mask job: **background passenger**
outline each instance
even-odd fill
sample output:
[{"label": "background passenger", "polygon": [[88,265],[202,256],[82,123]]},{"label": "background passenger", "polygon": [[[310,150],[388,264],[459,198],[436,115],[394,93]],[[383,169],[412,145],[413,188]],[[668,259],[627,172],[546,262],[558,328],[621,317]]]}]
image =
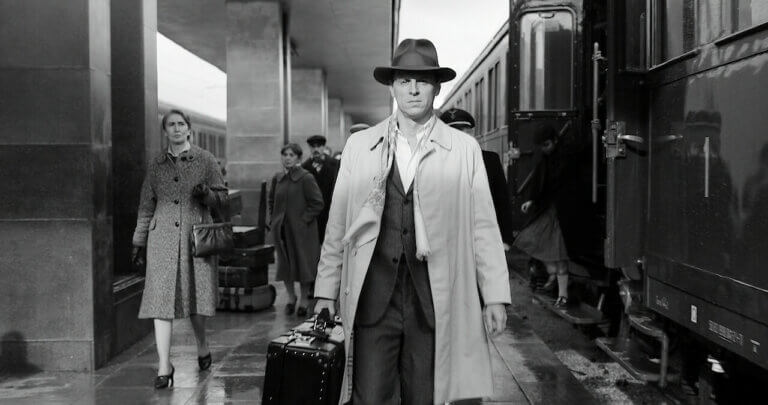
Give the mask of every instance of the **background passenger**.
[{"label": "background passenger", "polygon": [[[495,211],[497,222],[499,226],[504,244],[505,250],[509,250],[510,246],[514,240],[511,222],[509,198],[506,179],[499,155],[493,151],[482,150],[482,156],[485,167]],[[475,121],[471,114],[464,110],[456,108],[451,108],[440,115],[440,119],[450,126],[470,134],[475,127]]]},{"label": "background passenger", "polygon": [[308,299],[311,284],[315,279],[320,252],[320,244],[318,238],[318,224],[317,219],[324,206],[323,197],[317,183],[312,175],[300,166],[302,151],[300,146],[294,143],[290,143],[281,148],[282,162],[284,170],[274,175],[268,199],[270,218],[270,227],[276,248],[277,258],[277,280],[284,282],[289,298],[285,311],[288,315],[293,314],[297,304],[297,298],[294,287],[295,282],[299,281],[301,294],[296,313],[299,317],[307,315]]},{"label": "background passenger", "polygon": [[319,243],[322,244],[324,238],[330,204],[339,170],[339,163],[336,159],[331,159],[330,150],[326,145],[326,138],[321,135],[315,135],[308,138],[307,142],[310,148],[311,153],[311,157],[303,163],[301,167],[307,171],[313,176],[319,187],[322,195],[324,206],[317,219],[318,227]]},{"label": "background passenger", "polygon": [[162,131],[169,141],[168,150],[150,161],[142,187],[136,228],[134,234],[132,259],[135,265],[143,264],[146,252],[146,278],[139,318],[153,318],[156,344],[159,360],[158,375],[155,381],[155,388],[172,387],[174,370],[170,362],[170,350],[173,319],[190,318],[196,339],[199,369],[206,370],[211,366],[211,356],[205,336],[205,317],[215,315],[217,287],[217,256],[198,258],[192,257],[189,242],[192,225],[212,222],[211,209],[219,209],[227,194],[220,168],[214,156],[207,151],[190,144],[191,122],[185,114],[178,110],[172,110],[162,118]]},{"label": "background passenger", "polygon": [[549,277],[543,288],[548,291],[552,291],[557,281],[558,295],[555,305],[559,307],[567,306],[568,296],[567,288],[568,282],[568,257],[554,202],[560,189],[560,181],[562,177],[562,164],[553,156],[558,142],[558,133],[551,125],[542,124],[534,131],[535,158],[538,159],[531,178],[522,191],[527,195],[520,208],[523,213],[530,214],[533,219],[519,234],[513,245],[534,258],[543,262],[547,270]]}]

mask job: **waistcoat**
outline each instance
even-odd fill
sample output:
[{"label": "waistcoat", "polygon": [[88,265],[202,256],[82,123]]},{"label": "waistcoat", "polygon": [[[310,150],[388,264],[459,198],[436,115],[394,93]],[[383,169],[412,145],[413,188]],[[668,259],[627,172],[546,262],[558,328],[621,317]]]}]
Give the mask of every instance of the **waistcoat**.
[{"label": "waistcoat", "polygon": [[388,305],[396,284],[400,260],[405,259],[410,281],[415,289],[421,312],[430,328],[434,328],[434,313],[427,267],[427,263],[416,258],[416,243],[415,239],[412,182],[407,194],[404,190],[397,165],[395,161],[386,183],[386,193],[380,231],[360,295],[355,322],[357,325],[368,326],[375,324],[381,319]]}]

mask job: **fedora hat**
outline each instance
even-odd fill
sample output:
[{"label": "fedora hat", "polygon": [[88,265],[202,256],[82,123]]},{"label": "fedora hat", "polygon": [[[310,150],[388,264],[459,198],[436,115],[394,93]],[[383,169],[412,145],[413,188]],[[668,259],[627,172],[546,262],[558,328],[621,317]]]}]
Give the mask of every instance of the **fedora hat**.
[{"label": "fedora hat", "polygon": [[439,66],[437,52],[433,43],[426,39],[404,39],[398,46],[393,55],[391,66],[387,67],[375,67],[373,74],[375,79],[381,84],[388,85],[392,83],[394,72],[399,71],[434,72],[439,83],[451,80],[456,77],[456,72],[452,69]]}]

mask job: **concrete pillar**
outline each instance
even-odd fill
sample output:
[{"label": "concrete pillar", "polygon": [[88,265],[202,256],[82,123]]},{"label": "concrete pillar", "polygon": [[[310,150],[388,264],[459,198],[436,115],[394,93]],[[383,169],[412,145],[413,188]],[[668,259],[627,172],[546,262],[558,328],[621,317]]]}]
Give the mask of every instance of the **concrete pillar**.
[{"label": "concrete pillar", "polygon": [[328,98],[328,115],[327,122],[328,126],[327,135],[327,145],[331,148],[333,152],[340,151],[344,144],[345,139],[343,131],[342,100],[338,98]]},{"label": "concrete pillar", "polygon": [[0,154],[0,172],[5,180],[0,185],[0,307],[1,366],[10,366],[31,370],[91,370],[105,363],[109,355],[112,305],[112,178],[110,72],[110,0],[45,1],[41,0],[0,0]]},{"label": "concrete pillar", "polygon": [[[160,153],[161,141],[158,120],[157,60],[157,0],[121,0],[111,2],[112,114],[112,148],[114,189],[113,193],[114,225],[114,271],[117,284],[115,295],[113,352],[119,352],[150,332],[152,325],[150,320],[140,320],[136,318],[143,287],[142,278],[130,264],[132,237],[135,226],[141,185],[145,175],[148,160]],[[135,277],[137,282],[126,282]]]},{"label": "concrete pillar", "polygon": [[299,68],[301,69],[292,69],[291,76],[291,130],[288,141],[298,143],[304,150],[304,159],[308,158],[308,146],[305,141],[310,136],[318,134],[327,136],[327,116],[328,104],[327,91],[324,72],[320,69]]},{"label": "concrete pillar", "polygon": [[267,181],[281,168],[279,152],[285,140],[284,116],[285,80],[283,24],[281,3],[277,1],[242,1],[228,0],[226,4],[228,17],[227,52],[227,161],[228,182],[231,188],[241,190],[243,205],[241,221],[246,224],[257,224],[260,187],[261,181]]}]

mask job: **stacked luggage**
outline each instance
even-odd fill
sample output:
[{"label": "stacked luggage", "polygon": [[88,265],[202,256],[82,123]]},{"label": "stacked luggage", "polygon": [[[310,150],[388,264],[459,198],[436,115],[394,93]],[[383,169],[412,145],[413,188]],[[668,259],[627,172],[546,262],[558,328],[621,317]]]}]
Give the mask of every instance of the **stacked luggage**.
[{"label": "stacked luggage", "polygon": [[[249,312],[261,310],[272,306],[276,298],[276,290],[274,286],[268,284],[268,270],[269,264],[274,263],[274,246],[265,244],[264,216],[263,209],[260,209],[259,218],[260,226],[233,226],[234,251],[230,254],[220,256],[218,272],[219,301],[217,306],[218,310],[243,311]],[[265,207],[265,193],[266,183],[263,183],[261,207]],[[238,207],[237,203],[231,206]]]}]

